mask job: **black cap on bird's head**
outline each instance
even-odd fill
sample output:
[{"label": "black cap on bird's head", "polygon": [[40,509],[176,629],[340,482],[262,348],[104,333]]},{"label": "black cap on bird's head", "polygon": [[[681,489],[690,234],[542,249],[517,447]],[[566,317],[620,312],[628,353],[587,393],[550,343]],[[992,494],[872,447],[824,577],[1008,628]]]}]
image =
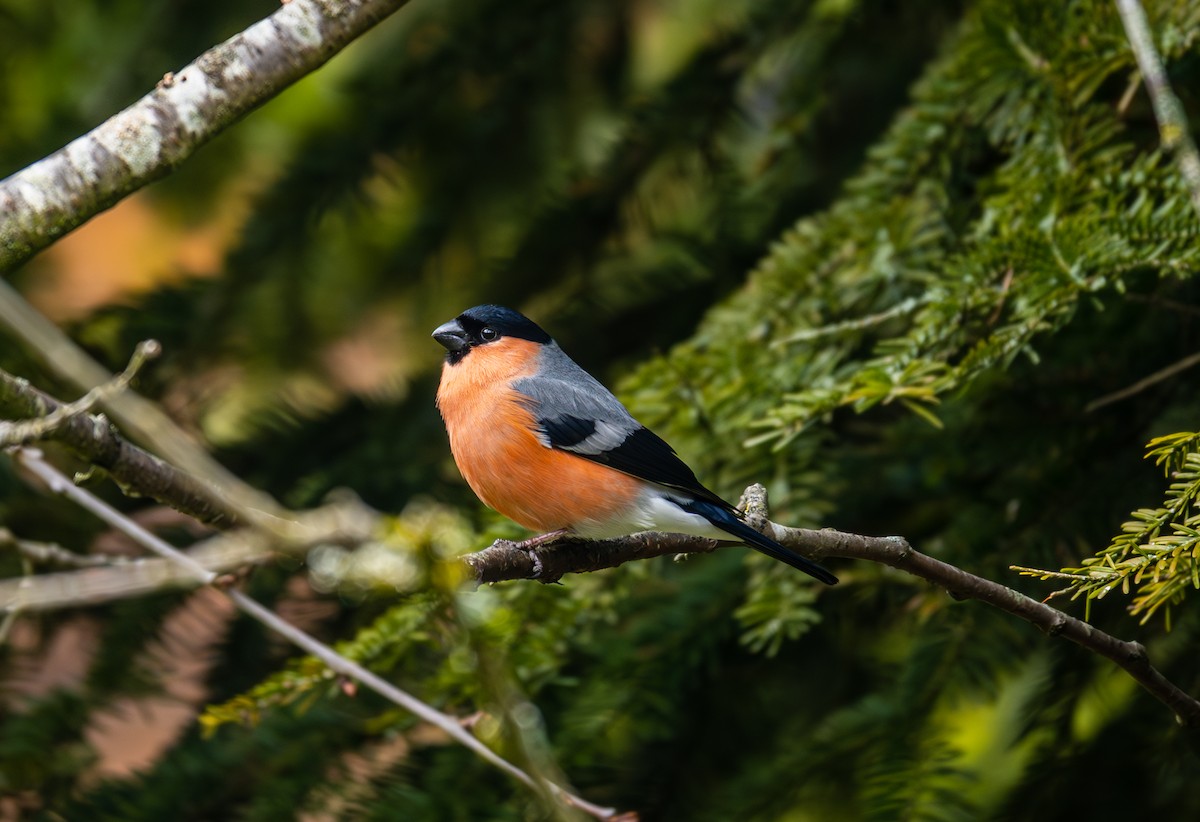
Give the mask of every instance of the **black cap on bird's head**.
[{"label": "black cap on bird's head", "polygon": [[466,310],[454,319],[438,327],[432,334],[433,338],[447,349],[447,358],[452,364],[458,362],[474,347],[487,344],[505,337],[513,337],[543,344],[552,342],[552,338],[534,322],[513,309],[496,305],[480,305]]}]

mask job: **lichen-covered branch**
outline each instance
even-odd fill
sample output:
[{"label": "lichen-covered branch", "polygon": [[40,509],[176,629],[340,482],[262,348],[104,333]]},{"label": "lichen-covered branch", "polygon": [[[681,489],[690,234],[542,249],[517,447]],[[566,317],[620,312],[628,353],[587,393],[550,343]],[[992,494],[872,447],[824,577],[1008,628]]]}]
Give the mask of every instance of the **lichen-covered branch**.
[{"label": "lichen-covered branch", "polygon": [[[883,563],[943,587],[955,598],[982,601],[1039,627],[1049,635],[1067,639],[1117,663],[1146,690],[1172,710],[1180,724],[1194,731],[1200,730],[1200,702],[1166,679],[1149,661],[1145,648],[1139,643],[1120,640],[1080,620],[996,582],[979,577],[916,551],[903,537],[871,537],[837,531],[785,527],[769,521],[765,487],[757,484],[748,488],[741,502],[750,524],[764,534],[814,560],[837,556]],[[709,552],[723,544],[713,540],[674,534],[640,534],[629,537],[600,541],[568,540],[528,549],[501,539],[486,549],[463,558],[472,578],[481,584],[509,579],[532,579],[552,583],[568,573],[586,572],[620,565],[628,561],[664,555]]]},{"label": "lichen-covered branch", "polygon": [[167,73],[153,91],[120,113],[53,154],[0,182],[0,275],[11,270],[44,247],[129,194],[172,170],[216,134],[308,73],[320,67],[347,44],[405,4],[407,0],[290,0],[272,15],[208,51],[177,72]]}]

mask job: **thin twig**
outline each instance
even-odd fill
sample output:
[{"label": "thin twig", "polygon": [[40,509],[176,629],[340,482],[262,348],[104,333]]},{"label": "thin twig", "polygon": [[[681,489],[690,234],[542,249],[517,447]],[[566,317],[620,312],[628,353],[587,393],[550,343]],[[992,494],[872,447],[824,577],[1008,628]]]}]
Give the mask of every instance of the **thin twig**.
[{"label": "thin twig", "polygon": [[[110,562],[108,566],[0,580],[0,610],[43,611],[91,605],[164,591],[196,587],[200,583],[191,571],[170,560],[153,557],[141,557]],[[272,542],[270,535],[246,528],[223,532],[188,548],[184,553],[196,564],[217,575],[271,560],[281,552],[301,556],[314,545],[359,546],[377,535],[379,519],[378,514],[356,500],[346,499],[297,515],[298,527],[308,534],[306,538],[285,543]]]},{"label": "thin twig", "polygon": [[[65,445],[83,459],[104,469],[127,495],[154,499],[203,522],[221,527],[238,524],[238,511],[209,485],[201,482],[124,439],[104,417],[84,414],[68,416],[62,423],[46,433],[46,438]],[[0,414],[10,417],[43,417],[54,414],[63,404],[30,385],[27,381],[0,370]]]},{"label": "thin twig", "polygon": [[[131,392],[110,396],[101,404],[127,435],[139,440],[199,483],[211,486],[211,493],[219,497],[221,509],[236,511],[238,518],[269,530],[286,531],[286,521],[279,518],[285,515],[276,502],[226,469],[184,432],[155,404]],[[34,308],[4,280],[0,279],[0,325],[26,344],[26,349],[56,375],[85,391],[110,381],[112,375]]]},{"label": "thin twig", "polygon": [[[56,544],[17,538],[8,528],[0,527],[0,550],[13,549],[28,562],[38,564],[53,564],[73,568],[91,568],[99,566],[109,566],[120,561],[108,556],[76,553]],[[5,606],[0,594],[0,610],[18,610],[19,605]],[[0,585],[10,581],[2,580]],[[33,579],[26,577],[22,579]]]},{"label": "thin twig", "polygon": [[[815,530],[781,526],[768,520],[766,489],[755,484],[747,489],[742,499],[748,522],[762,533],[816,561],[829,556],[862,559],[894,567],[943,587],[957,599],[974,599],[989,604],[1042,628],[1048,635],[1065,638],[1115,662],[1135,679],[1145,690],[1169,707],[1183,727],[1200,730],[1200,702],[1173,684],[1149,663],[1145,648],[1139,643],[1122,641],[1082,621],[998,583],[977,576],[920,553],[901,537],[870,537],[827,529]],[[549,548],[524,549],[516,543],[499,540],[486,549],[462,558],[472,578],[480,584],[508,579],[535,579],[542,582],[555,582],[564,574],[618,566],[628,561],[662,555],[709,552],[721,546],[718,541],[682,535],[654,533],[601,541],[564,540]]]},{"label": "thin twig", "polygon": [[1170,86],[1162,59],[1155,46],[1145,12],[1139,0],[1114,0],[1151,100],[1163,145],[1173,153],[1190,194],[1194,208],[1200,216],[1200,154],[1190,133],[1186,114],[1181,103]]},{"label": "thin twig", "polygon": [[17,445],[25,445],[50,435],[73,418],[88,414],[100,402],[123,391],[132,381],[146,363],[161,355],[161,346],[156,340],[147,340],[138,344],[125,370],[115,377],[93,388],[76,401],[60,405],[43,416],[32,419],[17,421],[0,420],[0,448]]},{"label": "thin twig", "polygon": [[1200,316],[1200,306],[1190,304],[1153,295],[1145,295],[1134,293],[1128,293],[1123,296],[1128,301],[1141,303],[1192,316]]},{"label": "thin twig", "polygon": [[915,298],[908,298],[881,312],[863,317],[851,319],[815,328],[802,330],[782,339],[772,342],[772,347],[780,347],[800,342],[809,342],[819,338],[853,332],[862,331],[913,311],[922,306],[922,301]]},{"label": "thin twig", "polygon": [[1085,413],[1091,413],[1113,403],[1129,398],[1200,363],[1200,352],[1197,352],[1140,380],[1125,388],[1090,402],[1085,408]]},{"label": "thin twig", "polygon": [[[568,806],[579,809],[600,820],[609,820],[617,815],[616,810],[595,805],[557,785],[538,782],[525,771],[498,755],[463,728],[459,720],[428,705],[288,623],[272,611],[238,590],[215,586],[234,602],[240,610],[320,660],[333,671],[358,681],[381,696],[444,731],[458,742],[492,765],[533,789],[543,789]],[[19,449],[16,453],[17,460],[23,467],[43,481],[53,491],[64,496],[153,552],[188,570],[198,583],[212,585],[218,576],[87,491],[73,484],[68,478],[42,459],[41,455],[34,449]]]}]

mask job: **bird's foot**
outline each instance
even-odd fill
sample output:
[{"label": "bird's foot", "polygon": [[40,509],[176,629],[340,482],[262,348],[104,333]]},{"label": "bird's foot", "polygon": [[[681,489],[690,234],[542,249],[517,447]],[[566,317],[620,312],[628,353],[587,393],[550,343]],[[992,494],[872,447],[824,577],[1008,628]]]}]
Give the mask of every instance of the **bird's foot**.
[{"label": "bird's foot", "polygon": [[543,579],[545,569],[539,555],[539,550],[564,539],[571,535],[568,529],[559,529],[514,543],[515,548],[525,551],[532,563],[532,572],[529,578],[545,582],[553,582],[558,580]]}]

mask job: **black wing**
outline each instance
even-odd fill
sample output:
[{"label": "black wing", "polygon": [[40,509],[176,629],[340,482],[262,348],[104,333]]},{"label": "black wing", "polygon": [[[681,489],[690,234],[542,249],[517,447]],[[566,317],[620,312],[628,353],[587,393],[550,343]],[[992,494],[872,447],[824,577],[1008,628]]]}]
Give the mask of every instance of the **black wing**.
[{"label": "black wing", "polygon": [[640,425],[615,447],[598,453],[571,452],[631,475],[652,482],[684,491],[696,497],[732,510],[732,506],[700,483],[693,472],[678,456],[670,445],[650,430]]}]

